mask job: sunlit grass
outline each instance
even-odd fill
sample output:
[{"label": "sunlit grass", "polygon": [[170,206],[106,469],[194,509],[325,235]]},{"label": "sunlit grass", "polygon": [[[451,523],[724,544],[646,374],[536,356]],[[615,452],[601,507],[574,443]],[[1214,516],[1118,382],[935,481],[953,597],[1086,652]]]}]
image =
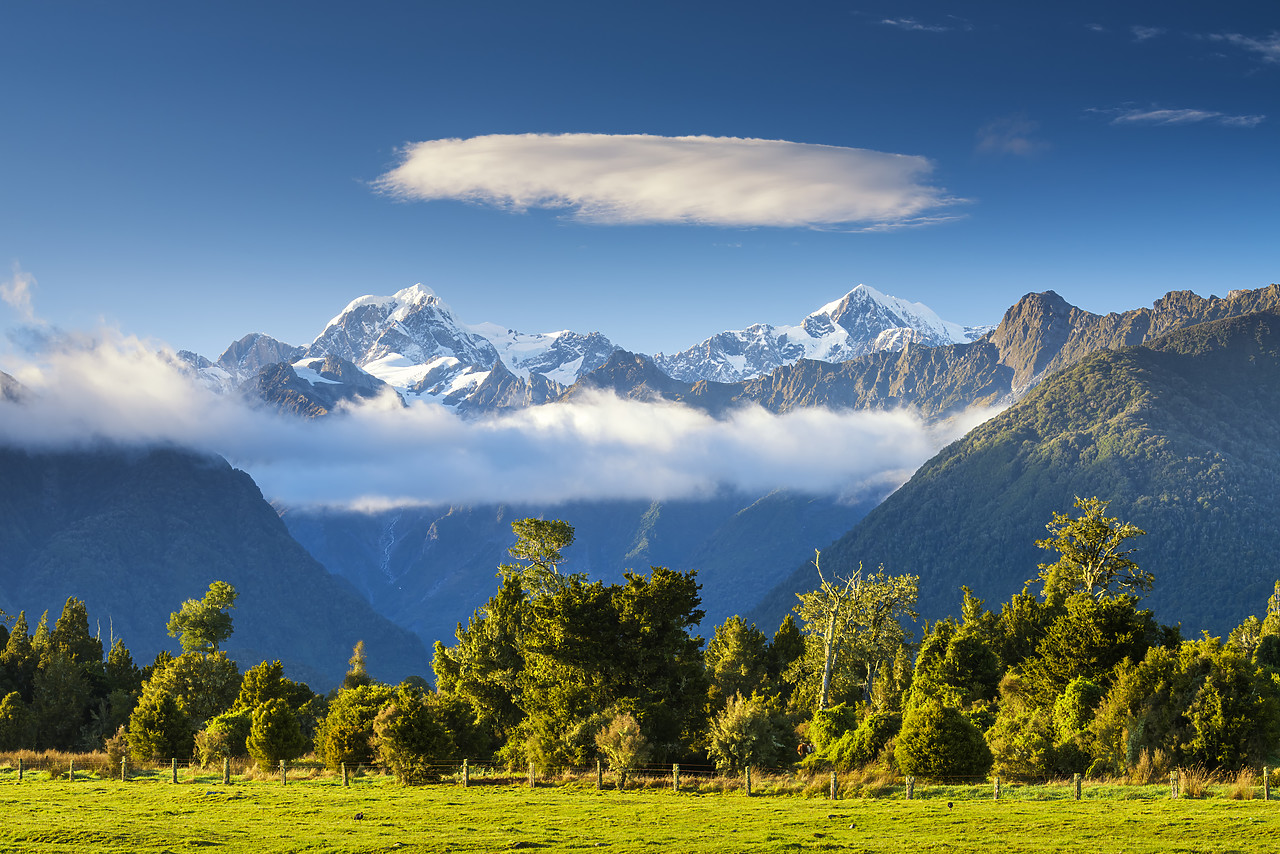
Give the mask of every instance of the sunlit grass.
[{"label": "sunlit grass", "polygon": [[405,788],[380,775],[352,777],[348,788],[339,777],[315,776],[307,779],[239,781],[223,787],[219,775],[186,777],[176,786],[162,773],[123,782],[86,775],[73,782],[36,771],[19,783],[12,769],[0,770],[0,847],[6,850],[122,852],[179,851],[425,851],[478,852],[524,848],[543,851],[607,850],[620,852],[827,851],[1054,852],[1260,851],[1280,837],[1280,803],[1230,799],[1226,786],[1207,800],[1169,800],[1167,788],[1086,785],[1078,803],[1070,785],[1002,787],[1002,800],[994,802],[990,786],[917,786],[915,801],[893,787],[874,798],[846,797],[838,802],[796,794],[747,797],[741,788],[701,793],[693,785],[677,794],[662,788],[596,791],[593,783],[545,784],[534,789],[515,783]]}]

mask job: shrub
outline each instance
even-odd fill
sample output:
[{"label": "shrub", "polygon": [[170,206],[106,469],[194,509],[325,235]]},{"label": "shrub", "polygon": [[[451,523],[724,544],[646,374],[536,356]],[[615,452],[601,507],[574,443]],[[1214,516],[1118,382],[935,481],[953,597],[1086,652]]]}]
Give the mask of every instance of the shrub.
[{"label": "shrub", "polygon": [[193,751],[193,729],[188,717],[174,697],[164,691],[151,689],[145,691],[131,715],[128,727],[129,756],[138,761],[161,761],[165,759],[190,756]]},{"label": "shrub", "polygon": [[959,711],[934,702],[929,702],[907,711],[896,740],[895,759],[903,774],[934,778],[986,776],[992,765],[992,755],[981,732]]},{"label": "shrub", "polygon": [[373,762],[374,754],[372,745],[374,721],[383,708],[394,700],[394,689],[384,684],[372,683],[339,691],[329,706],[328,714],[317,729],[316,747],[328,768],[335,770],[345,763],[350,765]]},{"label": "shrub", "polygon": [[439,770],[431,762],[451,756],[456,749],[450,732],[442,722],[434,703],[434,697],[415,686],[401,685],[397,691],[393,702],[380,711],[373,724],[376,751],[379,758],[403,785],[417,785],[439,778]]},{"label": "shrub", "polygon": [[845,703],[816,711],[808,729],[808,736],[816,751],[824,752],[847,733],[857,729],[858,725],[858,709]]},{"label": "shrub", "polygon": [[252,724],[252,711],[248,709],[239,709],[216,716],[209,720],[203,730],[196,734],[195,739],[196,756],[203,768],[222,759],[247,754],[247,742]]},{"label": "shrub", "polygon": [[307,742],[301,731],[297,717],[285,701],[276,699],[261,703],[253,710],[249,735],[246,741],[246,747],[250,756],[255,760],[259,768],[265,771],[277,766],[281,760],[289,761],[299,756],[306,750]]},{"label": "shrub", "polygon": [[610,769],[619,773],[619,788],[624,787],[627,772],[642,764],[648,755],[649,745],[640,728],[638,723],[630,713],[620,712],[614,716],[609,725],[597,733],[595,740],[598,748],[604,753],[609,763]]},{"label": "shrub", "polygon": [[782,745],[776,731],[778,723],[764,699],[754,696],[745,700],[740,694],[730,698],[721,712],[711,721],[708,750],[720,769],[730,771],[749,766],[772,766],[777,764],[782,750]]}]

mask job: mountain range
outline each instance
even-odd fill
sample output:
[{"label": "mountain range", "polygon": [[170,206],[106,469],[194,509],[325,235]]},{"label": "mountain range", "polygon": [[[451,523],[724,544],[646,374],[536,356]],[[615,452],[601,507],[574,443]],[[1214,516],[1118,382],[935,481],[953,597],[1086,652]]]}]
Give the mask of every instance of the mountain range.
[{"label": "mountain range", "polygon": [[[238,388],[283,410],[311,417],[326,414],[341,400],[353,400],[394,390],[405,403],[424,399],[472,414],[535,405],[559,399],[575,382],[605,366],[619,348],[598,332],[524,333],[491,323],[463,324],[432,290],[419,284],[388,296],[362,296],[352,301],[305,347],[286,344],[257,332],[234,342],[215,362],[186,350],[181,355],[210,387],[226,391]],[[885,295],[861,284],[843,297],[808,315],[799,325],[776,327],[761,323],[740,331],[725,331],[673,356],[642,357],[668,377],[685,382],[736,383],[805,359],[832,363],[867,353],[901,349],[912,343],[935,345],[975,340],[991,327],[964,327],[943,320],[925,306]]]}]

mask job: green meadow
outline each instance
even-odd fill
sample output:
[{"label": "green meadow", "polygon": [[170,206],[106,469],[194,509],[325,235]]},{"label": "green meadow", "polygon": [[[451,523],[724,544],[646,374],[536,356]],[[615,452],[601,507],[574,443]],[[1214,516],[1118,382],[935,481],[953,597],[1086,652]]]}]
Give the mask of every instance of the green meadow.
[{"label": "green meadow", "polygon": [[1222,793],[1200,800],[1170,800],[1160,787],[1086,787],[1082,801],[1072,800],[1069,787],[1010,787],[998,802],[991,799],[989,787],[927,788],[909,802],[897,790],[882,798],[829,800],[793,795],[746,796],[741,790],[718,793],[645,789],[595,791],[593,786],[440,785],[406,788],[382,777],[356,777],[346,789],[337,779],[317,778],[293,782],[246,781],[223,786],[218,779],[173,784],[159,780],[50,779],[44,773],[0,780],[0,848],[7,851],[178,852],[205,850],[221,852],[260,851],[369,852],[383,851],[482,852],[522,849],[550,852],[596,850],[619,852],[831,851],[1044,852],[1259,852],[1280,849],[1280,802],[1230,799]]}]

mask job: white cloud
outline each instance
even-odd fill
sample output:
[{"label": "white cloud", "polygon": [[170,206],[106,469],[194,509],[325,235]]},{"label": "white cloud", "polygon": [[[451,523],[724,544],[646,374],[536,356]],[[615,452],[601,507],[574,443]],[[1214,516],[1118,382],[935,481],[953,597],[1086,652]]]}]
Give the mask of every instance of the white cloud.
[{"label": "white cloud", "polygon": [[1160,27],[1136,25],[1130,28],[1136,40],[1140,42],[1149,40],[1165,34],[1166,30]]},{"label": "white cloud", "polygon": [[852,497],[895,488],[932,454],[992,412],[972,413],[962,422],[930,427],[906,412],[851,413],[808,409],[777,416],[753,406],[719,420],[679,404],[627,401],[601,395],[570,404],[540,407],[486,419],[464,420],[433,404],[418,404],[404,410],[396,401],[380,401],[314,422],[283,416],[213,393],[196,383],[179,360],[153,343],[112,333],[93,335],[45,335],[41,349],[18,364],[1,365],[32,390],[23,404],[0,403],[0,442],[39,450],[92,446],[98,443],[173,444],[220,454],[250,473],[268,497],[290,504],[324,504],[353,507],[621,498],[666,499],[704,495],[726,486],[756,493],[781,488]]},{"label": "white cloud", "polygon": [[908,225],[940,220],[937,210],[961,201],[924,182],[934,166],[927,158],[861,149],[770,140],[690,136],[581,134],[493,135],[421,142],[406,147],[401,164],[375,181],[377,188],[400,197],[424,200],[458,199],[522,212],[532,208],[568,209],[579,221],[608,224],[674,223],[733,227],[830,227]]},{"label": "white cloud", "polygon": [[1259,55],[1263,62],[1273,63],[1280,62],[1280,30],[1262,38],[1251,37],[1235,33],[1209,35],[1210,40],[1228,43]]},{"label": "white cloud", "polygon": [[994,120],[978,130],[978,151],[986,153],[1011,154],[1021,156],[1030,156],[1049,149],[1048,143],[1033,136],[1039,128],[1038,123],[1022,115],[1015,115]]},{"label": "white cloud", "polygon": [[882,24],[910,31],[937,32],[945,32],[950,30],[950,27],[937,25],[925,25],[914,19],[908,18],[900,18],[896,19],[882,19]]},{"label": "white cloud", "polygon": [[1191,109],[1152,109],[1137,109],[1103,110],[1097,112],[1112,113],[1112,124],[1181,125],[1209,122],[1230,127],[1254,127],[1265,120],[1266,115],[1250,115],[1234,116],[1215,111]]},{"label": "white cloud", "polygon": [[12,267],[13,276],[9,280],[0,282],[0,300],[9,305],[18,315],[21,321],[25,323],[33,322],[35,318],[32,300],[32,292],[36,285],[35,277],[22,270],[19,265],[15,262]]}]

